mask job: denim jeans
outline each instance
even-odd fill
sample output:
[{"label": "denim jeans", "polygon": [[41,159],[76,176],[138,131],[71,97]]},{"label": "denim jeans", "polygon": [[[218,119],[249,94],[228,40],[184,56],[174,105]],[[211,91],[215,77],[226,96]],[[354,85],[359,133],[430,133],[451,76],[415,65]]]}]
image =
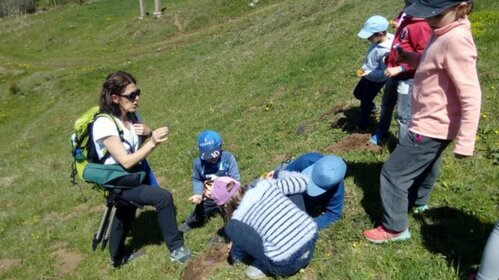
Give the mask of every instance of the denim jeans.
[{"label": "denim jeans", "polygon": [[399,132],[398,136],[399,142],[407,133],[409,124],[411,120],[412,114],[412,95],[413,79],[409,79],[405,80],[399,80],[397,88],[397,120],[399,127]]},{"label": "denim jeans", "polygon": [[485,247],[476,280],[495,280],[499,279],[499,267],[498,263],[499,257],[499,222],[497,222],[491,234],[490,235]]},{"label": "denim jeans", "polygon": [[[168,248],[171,251],[183,246],[183,236],[178,230],[175,215],[175,211],[172,194],[166,190],[158,187],[153,187],[149,185],[143,185],[130,189],[126,189],[122,191],[121,196],[125,201],[132,201],[142,205],[151,205],[155,207],[157,212],[157,218],[161,232]],[[113,222],[111,226],[111,231],[109,243],[109,249],[112,260],[117,260],[123,257],[124,251],[124,242],[131,224],[135,217],[136,207],[129,205],[118,205]]]},{"label": "denim jeans", "polygon": [[230,240],[233,242],[233,250],[237,246],[252,258],[251,265],[256,267],[266,273],[271,273],[276,275],[287,276],[295,274],[302,268],[306,267],[309,263],[313,255],[313,249],[312,249],[302,257],[297,258],[295,261],[288,265],[282,266],[274,265],[267,257],[264,252],[263,241],[258,233],[250,226],[237,220],[232,219],[225,227],[225,231]]},{"label": "denim jeans", "polygon": [[439,174],[440,168],[434,168],[434,165],[440,163],[439,159],[442,153],[451,141],[436,139],[424,136],[409,131],[406,135],[397,145],[395,149],[387,160],[383,165],[380,176],[380,193],[383,210],[383,214],[382,223],[385,228],[395,231],[402,231],[408,228],[408,215],[410,188],[417,192],[424,186],[425,190],[423,192],[429,194]]},{"label": "denim jeans", "polygon": [[381,107],[380,120],[377,127],[376,133],[380,138],[384,138],[388,133],[390,126],[395,105],[398,103],[397,110],[397,121],[399,125],[399,135],[398,140],[402,139],[407,132],[407,129],[411,119],[412,111],[411,105],[412,101],[412,89],[413,79],[401,80],[391,78],[386,81]]},{"label": "denim jeans", "polygon": [[359,128],[365,128],[368,124],[370,115],[375,107],[375,105],[373,101],[385,83],[383,82],[375,82],[365,79],[367,78],[362,77],[359,81],[353,92],[353,94],[357,99],[361,101],[360,110],[360,116],[358,124]]}]

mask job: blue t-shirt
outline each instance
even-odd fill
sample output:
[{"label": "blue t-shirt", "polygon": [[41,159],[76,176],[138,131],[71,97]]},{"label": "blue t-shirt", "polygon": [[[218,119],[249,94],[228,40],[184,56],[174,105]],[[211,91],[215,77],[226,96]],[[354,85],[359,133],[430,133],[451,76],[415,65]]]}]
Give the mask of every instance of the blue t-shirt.
[{"label": "blue t-shirt", "polygon": [[205,181],[211,179],[210,175],[216,175],[217,177],[226,176],[230,177],[240,182],[240,174],[238,168],[237,162],[235,158],[230,152],[226,151],[222,151],[218,161],[213,164],[207,161],[202,160],[198,157],[194,160],[192,177],[193,181],[193,194],[197,194],[202,195],[203,191],[203,185]]}]

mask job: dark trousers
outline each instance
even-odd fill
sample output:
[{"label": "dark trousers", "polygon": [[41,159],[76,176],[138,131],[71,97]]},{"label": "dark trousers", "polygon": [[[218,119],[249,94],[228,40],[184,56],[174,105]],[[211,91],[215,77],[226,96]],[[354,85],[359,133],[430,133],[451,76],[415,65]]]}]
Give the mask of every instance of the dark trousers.
[{"label": "dark trousers", "polygon": [[252,258],[252,262],[251,265],[258,268],[264,272],[278,275],[287,276],[295,274],[302,268],[306,267],[309,263],[313,255],[313,247],[305,257],[299,258],[291,264],[282,266],[277,266],[271,263],[264,252],[263,241],[259,234],[251,227],[237,220],[231,219],[225,227],[225,232],[233,243],[233,246],[237,246]]},{"label": "dark trousers", "polygon": [[[156,208],[157,213],[157,217],[161,232],[168,248],[171,251],[183,246],[183,236],[178,230],[175,215],[175,209],[172,194],[168,191],[164,189],[147,185],[141,185],[131,189],[123,190],[120,196],[126,201],[132,201],[142,205],[150,205]],[[109,243],[109,249],[112,260],[120,260],[124,254],[124,242],[131,224],[135,217],[136,207],[126,203],[117,207],[114,220],[111,226],[111,233]]]},{"label": "dark trousers", "polygon": [[399,141],[395,149],[384,164],[381,171],[380,178],[380,193],[383,209],[383,214],[382,223],[385,228],[395,231],[404,231],[408,226],[408,214],[410,190],[414,192],[419,196],[428,197],[430,192],[438,178],[440,170],[441,154],[451,141],[436,139],[416,134],[410,131],[408,131],[404,138]]},{"label": "dark trousers", "polygon": [[198,227],[203,225],[206,220],[213,216],[217,214],[222,214],[221,206],[219,206],[211,199],[203,197],[202,203],[196,205],[194,210],[187,218],[185,222],[191,227]]},{"label": "dark trousers", "polygon": [[383,82],[375,82],[367,80],[366,78],[362,77],[355,88],[353,94],[357,99],[361,101],[360,110],[360,117],[358,123],[359,127],[363,127],[367,126],[369,121],[369,117],[372,111],[376,107],[373,101],[385,83]]}]

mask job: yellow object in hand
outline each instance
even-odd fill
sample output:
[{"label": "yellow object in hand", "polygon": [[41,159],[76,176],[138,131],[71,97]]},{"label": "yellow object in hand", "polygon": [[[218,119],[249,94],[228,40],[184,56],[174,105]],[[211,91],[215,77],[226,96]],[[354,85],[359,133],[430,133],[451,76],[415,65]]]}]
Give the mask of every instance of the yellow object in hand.
[{"label": "yellow object in hand", "polygon": [[360,77],[364,74],[364,70],[363,69],[360,69],[356,70],[356,73],[358,77]]}]

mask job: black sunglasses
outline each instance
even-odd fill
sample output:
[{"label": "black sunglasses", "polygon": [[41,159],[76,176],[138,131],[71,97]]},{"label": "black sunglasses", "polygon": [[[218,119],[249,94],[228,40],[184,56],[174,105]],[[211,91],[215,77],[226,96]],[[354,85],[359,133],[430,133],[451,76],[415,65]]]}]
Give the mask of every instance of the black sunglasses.
[{"label": "black sunglasses", "polygon": [[120,94],[120,96],[126,98],[131,101],[135,101],[136,99],[136,97],[140,96],[141,92],[141,91],[142,90],[138,89],[134,91],[129,93],[130,94]]}]

